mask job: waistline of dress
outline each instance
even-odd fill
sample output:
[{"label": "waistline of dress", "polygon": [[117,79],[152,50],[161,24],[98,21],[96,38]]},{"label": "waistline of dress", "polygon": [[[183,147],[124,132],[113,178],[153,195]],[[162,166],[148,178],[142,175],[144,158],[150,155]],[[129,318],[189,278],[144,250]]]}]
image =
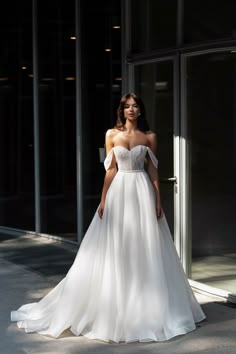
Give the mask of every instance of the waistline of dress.
[{"label": "waistline of dress", "polygon": [[145,170],[144,169],[134,170],[128,170],[118,169],[118,172],[127,173],[131,173],[144,172]]}]

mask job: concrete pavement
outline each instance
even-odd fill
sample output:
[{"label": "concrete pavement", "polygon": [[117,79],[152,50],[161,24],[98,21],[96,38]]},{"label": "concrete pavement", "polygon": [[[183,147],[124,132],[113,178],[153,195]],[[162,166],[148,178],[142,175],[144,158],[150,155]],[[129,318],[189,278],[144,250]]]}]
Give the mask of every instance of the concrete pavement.
[{"label": "concrete pavement", "polygon": [[10,311],[16,309],[22,304],[39,300],[43,296],[64,277],[73,261],[77,251],[77,245],[63,243],[45,238],[24,234],[16,236],[4,234],[0,234],[0,324],[0,354],[107,354],[155,354],[196,354],[200,353],[209,354],[236,354],[236,308],[222,303],[216,299],[197,294],[196,295],[207,316],[206,320],[201,323],[195,331],[163,343],[152,342],[148,343],[111,344],[72,335],[70,331],[66,331],[59,339],[55,339],[34,333],[28,334],[18,328],[15,323],[10,323]]}]

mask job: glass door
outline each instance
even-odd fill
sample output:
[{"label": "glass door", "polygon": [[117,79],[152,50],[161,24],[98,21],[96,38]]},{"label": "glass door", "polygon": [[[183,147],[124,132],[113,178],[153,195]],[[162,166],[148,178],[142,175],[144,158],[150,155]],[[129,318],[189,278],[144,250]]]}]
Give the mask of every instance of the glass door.
[{"label": "glass door", "polygon": [[175,90],[174,69],[174,59],[168,59],[157,62],[138,64],[134,66],[134,91],[143,98],[146,109],[146,114],[151,130],[157,132],[158,144],[158,152],[160,184],[163,207],[172,235],[178,248],[179,231],[176,226],[180,224],[177,221],[179,208],[176,207],[178,203],[178,158],[174,158],[174,153],[178,153],[178,119],[177,115],[178,111],[175,106],[177,102]]},{"label": "glass door", "polygon": [[195,281],[202,283],[208,290],[215,289],[214,293],[233,298],[236,293],[236,249],[235,236],[236,232],[235,211],[236,189],[236,99],[236,54],[234,50],[227,50],[186,57],[185,65],[187,81],[186,90],[186,112],[189,172],[189,189],[190,231],[192,237],[191,258],[191,278]]}]

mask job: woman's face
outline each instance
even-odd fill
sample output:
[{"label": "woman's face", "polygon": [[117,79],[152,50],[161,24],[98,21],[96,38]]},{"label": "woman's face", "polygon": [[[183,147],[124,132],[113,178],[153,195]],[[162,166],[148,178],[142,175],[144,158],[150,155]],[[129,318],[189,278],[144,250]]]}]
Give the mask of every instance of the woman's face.
[{"label": "woman's face", "polygon": [[137,119],[140,114],[140,108],[138,104],[137,104],[133,98],[128,98],[130,99],[127,99],[124,105],[124,115],[125,119],[132,120],[130,121],[137,120]]}]

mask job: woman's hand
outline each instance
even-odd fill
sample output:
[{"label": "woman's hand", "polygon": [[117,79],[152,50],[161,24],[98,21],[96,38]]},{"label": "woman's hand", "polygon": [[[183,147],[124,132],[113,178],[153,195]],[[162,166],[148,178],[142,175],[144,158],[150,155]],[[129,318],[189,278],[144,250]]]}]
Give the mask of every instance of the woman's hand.
[{"label": "woman's hand", "polygon": [[98,209],[98,214],[100,218],[101,219],[102,219],[104,211],[105,203],[106,202],[101,201]]},{"label": "woman's hand", "polygon": [[157,218],[160,219],[163,215],[163,210],[161,206],[157,205],[156,210]]},{"label": "woman's hand", "polygon": [[158,219],[162,217],[163,215],[163,211],[160,198],[159,193],[157,195],[156,207],[156,211],[157,217]]}]

